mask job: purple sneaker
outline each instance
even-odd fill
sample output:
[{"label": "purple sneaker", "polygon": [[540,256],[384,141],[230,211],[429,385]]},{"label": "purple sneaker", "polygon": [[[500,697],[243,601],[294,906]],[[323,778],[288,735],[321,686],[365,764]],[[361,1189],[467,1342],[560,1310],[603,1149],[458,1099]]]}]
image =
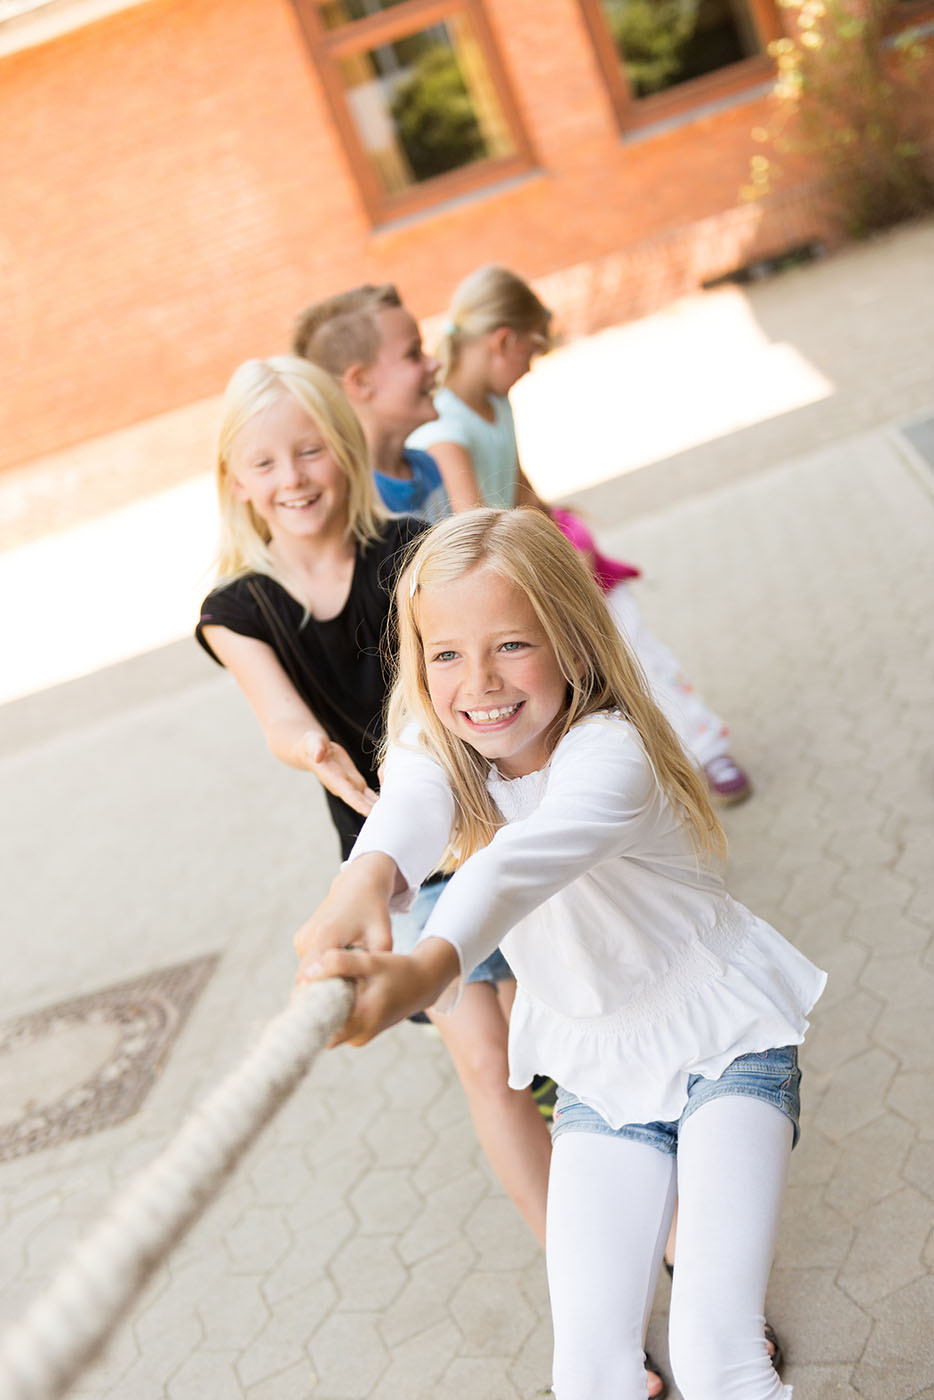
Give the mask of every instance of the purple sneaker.
[{"label": "purple sneaker", "polygon": [[738,803],[748,798],[752,791],[752,784],[746,773],[727,753],[714,758],[704,765],[704,771],[713,797],[722,805],[730,805]]}]

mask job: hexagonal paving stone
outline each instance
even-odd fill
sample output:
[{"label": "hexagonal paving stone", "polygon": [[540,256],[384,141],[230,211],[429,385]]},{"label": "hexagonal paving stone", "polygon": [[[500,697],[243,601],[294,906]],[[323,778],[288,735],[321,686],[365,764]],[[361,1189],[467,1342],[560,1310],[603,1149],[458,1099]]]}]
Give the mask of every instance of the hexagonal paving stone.
[{"label": "hexagonal paving stone", "polygon": [[[453,1362],[462,1343],[461,1334],[450,1319],[424,1330],[407,1342],[393,1348],[392,1361],[367,1400],[399,1400],[403,1396],[408,1400],[436,1400],[443,1388],[440,1379],[446,1367]],[[460,1400],[467,1400],[465,1392]]]},{"label": "hexagonal paving stone", "polygon": [[245,1273],[261,1273],[273,1267],[285,1254],[291,1242],[291,1237],[283,1222],[281,1212],[275,1209],[251,1207],[225,1235],[225,1243],[234,1268]]},{"label": "hexagonal paving stone", "polygon": [[335,1209],[333,1215],[325,1218],[314,1225],[295,1232],[293,1241],[288,1251],[264,1277],[263,1292],[268,1301],[274,1305],[280,1300],[306,1287],[310,1281],[326,1275],[330,1263],[358,1228],[356,1220],[349,1210],[342,1206]]},{"label": "hexagonal paving stone", "polygon": [[855,909],[846,936],[865,944],[877,958],[914,954],[925,948],[930,937],[930,927],[925,915],[916,916],[908,910],[882,910],[870,907]]},{"label": "hexagonal paving stone", "polygon": [[824,1200],[857,1226],[862,1224],[866,1212],[874,1203],[899,1190],[904,1184],[902,1172],[915,1136],[912,1126],[890,1111],[847,1136],[841,1145],[835,1171],[824,1193]]},{"label": "hexagonal paving stone", "polygon": [[336,1310],[373,1312],[387,1308],[400,1293],[406,1283],[408,1275],[397,1254],[393,1240],[384,1236],[367,1235],[360,1233],[344,1245],[328,1267],[337,1289]]},{"label": "hexagonal paving stone", "polygon": [[931,1335],[931,1319],[934,1315],[934,1276],[929,1275],[895,1292],[874,1307],[876,1323],[869,1341],[853,1373],[853,1382],[859,1394],[869,1400],[891,1400],[892,1396],[916,1397],[926,1386],[929,1390],[931,1378],[934,1373],[934,1347]]},{"label": "hexagonal paving stone", "polygon": [[479,1171],[475,1170],[433,1191],[414,1221],[399,1239],[398,1244],[400,1256],[405,1264],[411,1265],[432,1255],[462,1238],[462,1225],[477,1201],[488,1194],[489,1186]]},{"label": "hexagonal paving stone", "polygon": [[852,1242],[854,1232],[852,1226],[820,1199],[819,1194],[810,1186],[798,1186],[793,1184],[788,1187],[783,1208],[782,1221],[776,1257],[776,1265],[798,1268],[839,1266],[846,1257]]},{"label": "hexagonal paving stone", "polygon": [[267,1149],[253,1157],[248,1165],[248,1174],[253,1187],[257,1204],[277,1207],[294,1202],[313,1189],[314,1176],[305,1159],[303,1148],[296,1146],[285,1147],[268,1143],[264,1140],[262,1146]]},{"label": "hexagonal paving stone", "polygon": [[169,1382],[167,1392],[169,1400],[203,1400],[207,1395],[213,1400],[242,1400],[242,1389],[233,1370],[236,1353],[200,1350],[184,1361]]},{"label": "hexagonal paving stone", "polygon": [[435,1131],[433,1143],[414,1167],[412,1177],[415,1187],[426,1196],[439,1187],[443,1186],[464,1175],[474,1171],[473,1156],[476,1145],[476,1136],[468,1117],[462,1113],[451,1123],[440,1127]]},{"label": "hexagonal paving stone", "polygon": [[475,1253],[460,1236],[445,1248],[439,1250],[420,1262],[409,1267],[407,1281],[402,1291],[384,1311],[380,1324],[381,1333],[386,1343],[393,1351],[428,1328],[441,1325],[449,1319],[448,1300],[474,1268]]},{"label": "hexagonal paving stone", "polygon": [[90,1383],[89,1393],[96,1400],[104,1394],[112,1395],[118,1400],[122,1397],[166,1396],[169,1381],[187,1358],[191,1357],[203,1343],[203,1331],[199,1321],[190,1316],[158,1334],[158,1342],[151,1341],[144,1346],[138,1359],[120,1378],[113,1390],[103,1390],[99,1379],[92,1370],[87,1377]]},{"label": "hexagonal paving stone", "polygon": [[913,1284],[925,1271],[921,1253],[931,1229],[931,1203],[929,1198],[907,1186],[877,1203],[863,1213],[859,1230],[837,1280],[856,1301],[866,1308],[905,1285]]},{"label": "hexagonal paving stone", "polygon": [[350,1193],[348,1203],[357,1216],[362,1232],[372,1234],[394,1234],[402,1230],[415,1218],[423,1207],[422,1199],[412,1185],[410,1173],[406,1169],[385,1170],[377,1168],[369,1173],[365,1182]]},{"label": "hexagonal paving stone", "polygon": [[202,1295],[197,1305],[197,1313],[203,1325],[206,1346],[213,1349],[234,1351],[248,1345],[266,1325],[269,1319],[269,1311],[261,1291],[259,1278],[246,1276],[220,1276]]},{"label": "hexagonal paving stone", "polygon": [[411,1113],[394,1108],[385,1108],[366,1128],[364,1137],[382,1168],[409,1168],[420,1162],[430,1151],[437,1141],[436,1136],[420,1118],[413,1117]]},{"label": "hexagonal paving stone", "polygon": [[860,988],[842,1000],[824,1005],[823,997],[812,1014],[813,1019],[806,1041],[809,1062],[817,1069],[834,1074],[849,1061],[873,1049],[873,1032],[884,1010],[884,1004],[879,998]]},{"label": "hexagonal paving stone", "polygon": [[244,1387],[250,1387],[295,1366],[303,1368],[307,1382],[312,1373],[306,1348],[314,1333],[333,1309],[337,1296],[333,1283],[329,1278],[322,1276],[309,1280],[302,1289],[279,1301],[271,1308],[267,1324],[248,1347],[242,1350],[236,1364],[237,1375]]},{"label": "hexagonal paving stone", "polygon": [[[902,1173],[905,1181],[924,1193],[930,1198],[934,1200],[934,1142],[916,1143],[903,1166]],[[928,1267],[934,1269],[934,1236],[929,1240],[924,1259]]]},{"label": "hexagonal paving stone", "polygon": [[539,1244],[508,1198],[501,1195],[485,1197],[479,1201],[465,1221],[463,1227],[465,1236],[476,1252],[476,1267],[481,1270],[512,1269],[530,1264],[542,1255]]},{"label": "hexagonal paving stone", "polygon": [[872,1318],[854,1303],[835,1281],[831,1270],[783,1268],[776,1267],[772,1273],[769,1289],[769,1314],[787,1344],[796,1363],[823,1365],[838,1363],[854,1364],[860,1356],[872,1327]]},{"label": "hexagonal paving stone", "polygon": [[318,1379],[318,1393],[329,1400],[365,1400],[390,1362],[378,1330],[379,1316],[344,1313],[332,1315],[317,1329],[308,1345],[308,1351]]},{"label": "hexagonal paving stone", "polygon": [[878,1048],[874,1048],[839,1066],[823,1098],[822,1129],[834,1141],[840,1141],[850,1133],[864,1126],[884,1112],[884,1101],[897,1067],[895,1059]]},{"label": "hexagonal paving stone", "polygon": [[782,1380],[793,1388],[795,1400],[863,1400],[859,1392],[853,1388],[850,1379],[852,1367],[848,1366],[807,1366],[786,1363],[782,1375]]},{"label": "hexagonal paving stone", "polygon": [[309,1362],[306,1359],[248,1387],[245,1392],[245,1400],[308,1400],[313,1391],[316,1378]]},{"label": "hexagonal paving stone", "polygon": [[934,1069],[934,1038],[931,1034],[931,1006],[886,1007],[876,1024],[874,1034],[875,1041],[898,1058],[903,1069],[930,1072]]},{"label": "hexagonal paving stone", "polygon": [[[526,1400],[499,1364],[475,1358],[458,1358],[448,1367],[436,1389],[432,1392],[431,1400]],[[419,1400],[429,1400],[427,1394]]]},{"label": "hexagonal paving stone", "polygon": [[296,1232],[325,1220],[337,1208],[343,1208],[346,1195],[365,1179],[367,1173],[375,1164],[373,1155],[367,1147],[358,1145],[356,1150],[338,1156],[325,1164],[314,1166],[311,1188],[289,1207],[287,1218],[290,1228]]},{"label": "hexagonal paving stone", "polygon": [[464,1353],[476,1357],[513,1356],[536,1321],[532,1310],[517,1288],[514,1277],[508,1273],[488,1273],[475,1272],[466,1279],[451,1300],[450,1309],[464,1336]]}]

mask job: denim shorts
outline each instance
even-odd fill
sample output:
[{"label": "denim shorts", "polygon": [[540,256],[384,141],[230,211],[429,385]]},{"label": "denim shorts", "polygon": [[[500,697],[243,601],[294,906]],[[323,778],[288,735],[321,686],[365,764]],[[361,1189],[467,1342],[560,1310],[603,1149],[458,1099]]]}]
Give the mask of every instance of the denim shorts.
[{"label": "denim shorts", "polygon": [[[400,953],[410,953],[447,883],[447,879],[439,879],[421,886],[411,907],[407,912],[392,915],[393,950]],[[498,983],[513,978],[513,972],[498,948],[475,968],[466,979],[467,983],[479,982]]]},{"label": "denim shorts", "polygon": [[679,1131],[689,1116],[705,1103],[724,1096],[747,1096],[772,1104],[790,1119],[794,1128],[793,1146],[797,1143],[799,1135],[800,1089],[801,1073],[797,1064],[797,1048],[792,1045],[760,1052],[742,1055],[729,1063],[717,1080],[694,1075],[689,1078],[687,1088],[688,1100],[678,1120],[669,1122],[658,1121],[638,1124],[626,1124],[614,1130],[596,1110],[581,1102],[576,1096],[559,1087],[554,1112],[553,1139],[566,1131],[578,1131],[602,1134],[639,1141],[672,1155],[677,1153]]}]

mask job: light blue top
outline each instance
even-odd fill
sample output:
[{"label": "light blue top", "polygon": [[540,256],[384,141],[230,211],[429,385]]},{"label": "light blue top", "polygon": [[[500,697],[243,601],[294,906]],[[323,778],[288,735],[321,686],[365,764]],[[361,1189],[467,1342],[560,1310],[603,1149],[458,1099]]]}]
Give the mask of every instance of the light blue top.
[{"label": "light blue top", "polygon": [[434,396],[434,405],[439,415],[438,419],[420,426],[407,440],[409,446],[429,450],[437,443],[450,442],[458,444],[468,452],[472,460],[477,483],[485,505],[499,510],[515,507],[518,482],[518,454],[512,409],[507,398],[491,396],[490,401],[494,411],[494,422],[489,422],[478,414],[448,388],[443,387]]},{"label": "light blue top", "polygon": [[411,468],[411,478],[395,478],[374,470],[373,475],[379,494],[385,506],[394,513],[411,515],[432,524],[450,514],[450,508],[437,464],[427,452],[405,447],[402,454],[404,462]]}]

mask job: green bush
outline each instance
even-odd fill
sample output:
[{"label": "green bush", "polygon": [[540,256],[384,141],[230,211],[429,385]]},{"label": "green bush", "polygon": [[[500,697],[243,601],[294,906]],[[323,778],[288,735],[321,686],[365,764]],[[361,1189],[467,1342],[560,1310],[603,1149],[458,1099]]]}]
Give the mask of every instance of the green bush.
[{"label": "green bush", "polygon": [[934,46],[917,28],[900,33],[889,46],[883,41],[898,8],[898,0],[778,0],[791,17],[788,35],[769,46],[778,66],[770,126],[755,129],[752,136],[764,149],[752,157],[749,183],[740,194],[748,200],[768,194],[785,174],[776,155],[804,156],[815,168],[831,215],[850,236],[860,237],[934,208]]},{"label": "green bush", "polygon": [[391,111],[406,155],[416,180],[421,181],[462,166],[486,155],[485,142],[454,53],[445,44],[434,44],[424,50],[409,75],[396,87],[391,104]]},{"label": "green bush", "polygon": [[695,16],[693,7],[678,0],[626,0],[609,11],[610,28],[624,63],[628,80],[637,98],[666,88],[671,78],[681,75],[684,64],[684,51],[695,30]]}]

